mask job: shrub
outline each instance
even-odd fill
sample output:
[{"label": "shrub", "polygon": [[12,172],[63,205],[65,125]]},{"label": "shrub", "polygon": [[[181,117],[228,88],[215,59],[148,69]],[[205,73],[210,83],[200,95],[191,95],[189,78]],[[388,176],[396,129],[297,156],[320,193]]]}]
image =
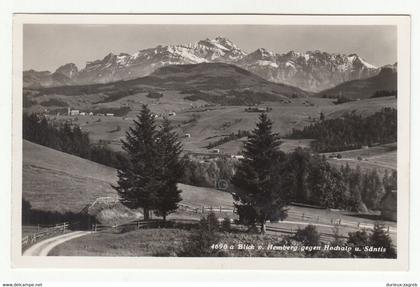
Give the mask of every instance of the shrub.
[{"label": "shrub", "polygon": [[222,230],[228,232],[231,230],[231,222],[230,218],[226,217],[225,217],[222,222]]},{"label": "shrub", "polygon": [[206,224],[203,226],[202,227],[206,228],[211,232],[215,232],[219,230],[219,223],[217,217],[214,212],[210,212],[207,216],[206,220]]},{"label": "shrub", "polygon": [[241,205],[237,205],[239,206],[236,206],[237,213],[239,217],[239,223],[248,226],[255,226],[257,218],[257,215],[253,207],[251,206]]},{"label": "shrub", "polygon": [[[346,243],[342,238],[339,233],[339,229],[337,225],[335,225],[333,231],[333,240],[329,244],[333,247],[342,247],[346,245]],[[342,250],[330,250],[324,253],[328,259],[329,258],[348,258],[352,256],[349,252]]]},{"label": "shrub", "polygon": [[379,223],[375,223],[374,228],[372,232],[369,237],[369,245],[375,248],[385,248],[385,252],[370,252],[370,257],[375,258],[395,258],[397,257],[396,250],[393,244],[388,232],[384,230],[384,225]]},{"label": "shrub", "polygon": [[[365,258],[368,257],[368,253],[363,250],[363,248],[369,244],[369,238],[368,234],[365,229],[360,231],[352,232],[348,233],[348,235],[347,244],[352,247],[351,251],[350,252],[353,257],[361,258]],[[356,251],[356,247],[359,250],[361,251]]]},{"label": "shrub", "polygon": [[316,246],[320,244],[320,235],[314,225],[309,225],[302,229],[297,230],[293,239],[302,243],[307,246]]},{"label": "shrub", "polygon": [[220,251],[211,248],[212,245],[218,243],[220,238],[217,232],[218,228],[219,228],[217,219],[214,213],[210,213],[207,217],[201,219],[197,230],[191,234],[191,235],[183,245],[181,250],[178,255],[186,257],[212,257],[220,255]]}]

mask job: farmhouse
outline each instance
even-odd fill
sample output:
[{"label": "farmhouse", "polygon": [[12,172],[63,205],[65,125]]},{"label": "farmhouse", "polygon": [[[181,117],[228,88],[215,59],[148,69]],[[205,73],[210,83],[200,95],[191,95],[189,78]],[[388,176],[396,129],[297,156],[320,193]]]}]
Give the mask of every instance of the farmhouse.
[{"label": "farmhouse", "polygon": [[393,190],[389,192],[383,197],[381,204],[381,214],[382,218],[386,220],[397,221],[397,190]]},{"label": "farmhouse", "polygon": [[106,113],[106,117],[107,116],[113,117],[115,115],[112,113]]},{"label": "farmhouse", "polygon": [[233,159],[244,159],[244,156],[242,155],[238,155],[232,154],[231,157]]},{"label": "farmhouse", "polygon": [[272,109],[268,107],[262,108],[264,107],[249,107],[244,109],[246,110],[244,111],[249,112],[270,112]]},{"label": "farmhouse", "polygon": [[70,113],[71,116],[76,116],[80,114],[79,110],[71,110]]}]

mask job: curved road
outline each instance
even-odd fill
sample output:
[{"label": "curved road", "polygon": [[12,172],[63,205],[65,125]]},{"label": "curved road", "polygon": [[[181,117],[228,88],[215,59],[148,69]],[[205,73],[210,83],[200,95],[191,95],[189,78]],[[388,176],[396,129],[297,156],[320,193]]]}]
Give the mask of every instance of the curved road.
[{"label": "curved road", "polygon": [[86,235],[92,233],[89,231],[74,231],[76,232],[72,232],[61,235],[41,241],[35,244],[26,250],[24,251],[23,256],[48,256],[48,253],[55,247],[63,243],[72,239]]}]

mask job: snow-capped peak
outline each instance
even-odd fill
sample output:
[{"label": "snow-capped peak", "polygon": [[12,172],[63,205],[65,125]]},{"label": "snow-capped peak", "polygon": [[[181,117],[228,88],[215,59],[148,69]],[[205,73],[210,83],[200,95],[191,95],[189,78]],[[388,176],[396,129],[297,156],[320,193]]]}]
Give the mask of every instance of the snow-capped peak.
[{"label": "snow-capped peak", "polygon": [[60,67],[57,71],[71,78],[73,83],[83,84],[88,83],[100,83],[121,80],[125,80],[148,75],[157,69],[169,65],[190,64],[219,62],[233,64],[257,74],[268,80],[297,86],[304,89],[315,91],[331,87],[344,81],[372,76],[380,72],[377,68],[355,54],[346,55],[323,52],[318,50],[303,52],[290,51],[282,54],[276,54],[262,47],[250,53],[246,53],[239,48],[231,41],[224,37],[220,36],[210,39],[201,40],[194,43],[160,46],[138,50],[132,54],[122,53],[117,54],[111,53],[100,59],[86,63],[85,67],[78,72],[76,67],[71,65]]}]

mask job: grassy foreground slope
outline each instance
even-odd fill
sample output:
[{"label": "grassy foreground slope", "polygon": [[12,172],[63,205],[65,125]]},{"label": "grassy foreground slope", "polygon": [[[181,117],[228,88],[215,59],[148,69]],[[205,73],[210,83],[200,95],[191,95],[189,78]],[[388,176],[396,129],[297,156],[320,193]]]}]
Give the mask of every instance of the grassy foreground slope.
[{"label": "grassy foreground slope", "polygon": [[[30,202],[33,208],[46,211],[70,212],[78,212],[88,204],[92,203],[99,197],[117,197],[117,192],[110,186],[117,183],[117,173],[115,169],[102,165],[68,154],[23,140],[23,197]],[[203,188],[183,184],[179,184],[179,187],[182,191],[183,204],[196,207],[203,206],[231,206],[233,202],[232,196],[228,193],[209,188]]]},{"label": "grassy foreground slope", "polygon": [[116,196],[116,193],[110,185],[116,181],[116,171],[111,168],[68,154],[23,140],[23,197],[30,202],[33,208],[46,211],[70,212],[79,212],[86,204],[94,202],[97,197]]}]

